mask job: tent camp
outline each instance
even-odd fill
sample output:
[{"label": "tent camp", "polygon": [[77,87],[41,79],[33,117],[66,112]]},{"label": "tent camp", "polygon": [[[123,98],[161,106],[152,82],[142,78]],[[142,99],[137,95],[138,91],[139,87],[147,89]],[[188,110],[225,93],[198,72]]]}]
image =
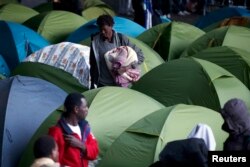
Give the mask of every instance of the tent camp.
[{"label": "tent camp", "polygon": [[[149,97],[136,91],[129,89],[114,87],[106,87],[88,91],[84,93],[90,106],[87,118],[96,137],[99,143],[100,153],[100,166],[130,166],[132,167],[147,166],[157,158],[157,155],[167,142],[174,140],[186,138],[196,124],[201,123],[208,124],[212,128],[217,144],[216,150],[222,150],[224,141],[227,136],[227,134],[220,129],[223,121],[219,113],[203,107],[183,105],[179,105],[166,108],[163,105]],[[28,166],[32,160],[32,144],[41,134],[45,134],[50,126],[56,123],[61,113],[59,109],[52,113],[44,122],[34,135],[25,151],[19,164],[19,167]]]},{"label": "tent camp", "polygon": [[195,24],[197,27],[202,29],[212,24],[222,20],[228,18],[236,16],[244,16],[249,17],[250,15],[249,11],[246,9],[235,7],[223,7],[225,8],[220,8],[209,13],[204,16],[200,17]]},{"label": "tent camp", "polygon": [[145,116],[137,121],[125,130],[122,133],[112,144],[108,149],[104,156],[100,161],[98,165],[100,167],[108,167],[112,166],[127,167],[147,167],[151,164],[158,159],[159,154],[164,147],[168,142],[182,139],[186,139],[188,135],[195,126],[199,123],[207,124],[212,130],[215,137],[217,149],[215,150],[223,150],[223,144],[226,139],[228,135],[221,129],[222,123],[223,125],[223,120],[219,113],[209,109],[203,107],[197,106],[179,104],[179,105],[161,109]]},{"label": "tent camp", "polygon": [[29,19],[30,18],[34,16],[39,14],[38,12],[30,8],[20,4],[15,4],[11,3],[9,4],[5,4],[0,6],[0,20],[16,22],[17,23],[22,23]]},{"label": "tent camp", "polygon": [[23,23],[26,26],[38,32],[39,34],[52,43],[58,43],[64,41],[70,33],[71,33],[77,29],[82,25],[87,22],[84,18],[76,14],[70,12],[64,11],[52,11],[50,12],[45,12],[31,18]]},{"label": "tent camp", "polygon": [[250,109],[250,93],[247,87],[236,78],[232,74],[220,67],[214,64],[207,61],[194,58],[183,58],[176,60],[167,62],[155,68],[143,76],[140,80],[133,84],[132,89],[139,91],[157,100],[166,106],[170,106],[175,105],[181,103],[186,104],[190,104],[202,106],[218,111],[224,106],[225,102],[232,98],[240,98],[244,100]]},{"label": "tent camp", "polygon": [[86,46],[81,45],[68,42],[64,42],[57,44],[48,46],[43,48],[44,49],[39,50],[27,57],[24,61],[25,62],[36,62],[46,64],[63,70],[69,73],[78,80],[81,84],[87,88],[89,88],[90,87],[89,82],[90,82],[89,71],[90,67],[89,62],[89,58],[90,48]]},{"label": "tent camp", "polygon": [[0,21],[0,53],[4,59],[8,66],[9,70],[11,70],[17,66],[19,62],[20,62],[24,59],[30,54],[44,47],[49,45],[49,43],[42,37],[32,30],[22,25],[15,23],[4,21]]},{"label": "tent camp", "polygon": [[179,58],[184,49],[190,44],[194,41],[201,36],[205,34],[203,31],[189,24],[181,22],[173,22],[169,23],[165,23],[157,25],[149,29],[136,38],[140,40],[147,44],[157,52],[164,60],[168,61],[170,60]]},{"label": "tent camp", "polygon": [[[125,35],[133,37],[137,37],[137,36],[145,31],[145,28],[138,24],[128,19],[120,17],[114,16],[116,17],[113,17],[115,23],[113,29],[117,32],[121,33]],[[99,32],[99,29],[96,23],[96,19],[94,19],[83,25],[75,31],[68,36],[67,41],[78,43],[90,37],[92,33],[93,34]],[[124,26],[125,25],[127,26]]]},{"label": "tent camp", "polygon": [[245,50],[246,51],[250,52],[249,46],[250,40],[250,29],[245,27],[235,26],[226,26],[228,27],[223,27],[215,29],[207,33],[200,37],[187,47],[183,52],[181,56],[191,56],[198,52],[199,52],[207,48],[221,46],[229,46]]},{"label": "tent camp", "polygon": [[245,84],[245,85],[249,90],[250,88],[250,54],[244,50],[239,49],[237,48],[226,46],[221,46],[217,47],[214,47],[203,50],[191,56],[201,59],[209,61],[218,65],[222,67],[231,73],[238,78],[241,82]]},{"label": "tent camp", "polygon": [[208,32],[214,29],[219,28],[224,26],[228,26],[233,25],[237,26],[250,27],[250,18],[248,17],[237,16],[233,17],[227,18],[221,21],[219,21],[208,26],[203,29],[206,32]]},{"label": "tent camp", "polygon": [[[100,150],[100,156],[103,156],[110,146],[121,133],[137,121],[145,116],[158,110],[164,108],[164,106],[158,102],[151,98],[139,92],[130,89],[117,87],[107,87],[103,88],[95,89],[85,92],[84,94],[87,99],[89,106],[89,110],[87,118],[91,126],[93,132],[98,141]],[[53,113],[48,117],[37,131],[30,142],[30,143],[23,155],[18,167],[29,166],[32,161],[32,145],[35,140],[39,135],[47,133],[48,127],[56,123],[62,111],[58,110]]]},{"label": "tent camp", "polygon": [[33,134],[40,125],[48,115],[62,104],[67,94],[62,90],[54,85],[46,81],[37,78],[18,76],[14,76],[0,81],[0,108],[1,112],[0,121],[1,126],[0,131],[0,150],[1,164],[0,166],[5,167],[12,167],[17,166],[19,160],[22,154]]},{"label": "tent camp", "polygon": [[3,57],[0,55],[0,74],[4,76],[9,76],[10,75],[10,71],[7,64],[6,63]]}]

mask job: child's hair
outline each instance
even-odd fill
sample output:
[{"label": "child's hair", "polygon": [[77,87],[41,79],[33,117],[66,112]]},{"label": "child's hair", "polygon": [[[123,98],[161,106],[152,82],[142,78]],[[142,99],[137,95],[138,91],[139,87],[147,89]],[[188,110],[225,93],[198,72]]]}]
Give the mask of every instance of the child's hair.
[{"label": "child's hair", "polygon": [[53,137],[48,135],[43,135],[45,136],[42,136],[35,141],[33,149],[35,158],[48,157],[50,157],[52,155],[52,151],[56,148],[56,143]]}]

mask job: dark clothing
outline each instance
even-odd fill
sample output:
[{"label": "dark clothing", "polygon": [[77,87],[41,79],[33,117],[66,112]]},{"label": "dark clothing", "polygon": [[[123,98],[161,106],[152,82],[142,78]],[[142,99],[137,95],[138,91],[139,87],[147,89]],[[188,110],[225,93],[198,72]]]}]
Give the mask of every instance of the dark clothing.
[{"label": "dark clothing", "polygon": [[53,2],[53,9],[56,10],[62,10],[71,12],[76,14],[81,15],[81,13],[83,9],[83,5],[81,1],[82,0],[60,0],[60,2]]},{"label": "dark clothing", "polygon": [[221,114],[224,119],[224,124],[222,125],[222,129],[229,133],[229,137],[227,139],[224,143],[224,150],[229,151],[235,151],[246,150],[250,151],[250,139],[249,141],[250,135],[250,116],[247,108],[243,100],[237,99],[231,99],[226,103],[221,111]]},{"label": "dark clothing", "polygon": [[190,139],[179,140],[173,141],[168,143],[162,151],[159,156],[159,161],[163,161],[166,165],[171,167],[173,166],[177,166],[184,167],[182,166],[198,167],[206,167],[208,166],[207,162],[208,150],[205,143],[203,139],[195,138],[188,138]]},{"label": "dark clothing", "polygon": [[[114,48],[121,46],[129,46],[134,49],[134,50],[137,54],[138,60],[138,64],[140,64],[144,61],[144,57],[142,51],[137,47],[129,41],[129,39],[125,36],[121,34],[114,31],[113,30],[113,34],[111,42],[109,42],[103,38],[103,36],[99,33],[96,34],[91,36],[91,40],[92,40],[91,44],[90,55],[90,68],[91,84],[91,88],[94,88],[94,85],[100,86],[112,86],[116,85],[113,78],[110,73],[104,59],[104,53]],[[101,51],[100,53],[100,49],[101,47]]]}]

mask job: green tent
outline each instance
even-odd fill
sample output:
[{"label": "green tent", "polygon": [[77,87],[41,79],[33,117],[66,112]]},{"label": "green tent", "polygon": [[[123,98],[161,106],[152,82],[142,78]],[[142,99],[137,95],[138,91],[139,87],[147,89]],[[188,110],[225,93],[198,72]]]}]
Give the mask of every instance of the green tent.
[{"label": "green tent", "polygon": [[242,49],[247,51],[250,52],[249,46],[250,40],[250,29],[245,27],[235,26],[226,26],[228,27],[223,27],[215,29],[209,32],[208,32],[196,40],[191,44],[189,46],[182,54],[182,56],[191,56],[198,52],[199,52],[207,48],[219,46],[230,46]]},{"label": "green tent", "polygon": [[18,3],[18,1],[16,0],[1,0],[0,3],[0,5],[10,3]]},{"label": "green tent", "polygon": [[175,60],[161,65],[155,68],[146,74],[138,81],[132,86],[132,89],[139,91],[157,100],[166,106],[170,106],[175,105],[180,103],[197,105],[206,107],[214,110],[219,111],[228,100],[232,98],[239,98],[243,99],[246,103],[250,110],[250,93],[246,86],[242,83],[230,73],[222,68],[214,64],[207,61],[194,58],[183,58],[181,59]]},{"label": "green tent", "polygon": [[101,6],[96,6],[90,7],[86,9],[85,8],[82,12],[82,16],[88,20],[91,20],[97,18],[101,15],[106,14],[110,14],[108,15],[114,16],[116,15],[114,11],[107,6],[105,5]]},{"label": "green tent", "polygon": [[45,64],[34,62],[22,62],[12,71],[12,75],[16,75],[29,76],[33,77],[40,78],[56,85],[65,91],[69,93],[72,92],[83,92],[89,89],[85,87],[78,81],[78,80],[69,73],[61,69]]},{"label": "green tent", "polygon": [[202,29],[206,32],[208,32],[214,29],[219,28],[225,26],[233,25],[237,26],[250,27],[250,19],[247,17],[240,16],[236,16],[236,17],[227,18],[221,21],[219,21],[208,26]]},{"label": "green tent", "polygon": [[[143,63],[140,66],[141,71],[141,75],[143,75],[145,74],[157,66],[163,63],[164,63],[164,61],[159,55],[159,54],[149,47],[144,43],[136,38],[130,37],[127,36],[131,42],[132,43],[136,45],[137,47],[141,49],[143,53],[145,58]],[[83,45],[90,46],[91,40],[90,42],[90,38],[87,38],[86,40],[79,42]]]},{"label": "green tent", "polygon": [[216,150],[223,150],[223,144],[226,139],[228,135],[221,129],[221,125],[223,124],[223,120],[219,113],[209,109],[203,107],[197,106],[179,104],[175,106],[161,109],[145,116],[141,119],[136,122],[128,128],[115,140],[99,163],[97,167],[109,167],[113,166],[126,167],[147,167],[155,161],[158,160],[158,156],[160,152],[168,142],[182,139],[186,139],[189,134],[195,126],[199,123],[205,124],[209,126],[212,130],[216,141]]},{"label": "green tent", "polygon": [[53,10],[53,6],[52,2],[46,2],[48,3],[43,3],[39,5],[34,7],[33,9],[39,12],[39,13],[48,12]]},{"label": "green tent", "polygon": [[179,58],[182,52],[195,40],[204,34],[205,34],[203,31],[198,28],[186,23],[181,22],[177,22],[173,22],[160,24],[151,28],[144,32],[139,36],[136,38],[147,44],[157,52],[159,53],[164,60],[168,61],[170,60]]},{"label": "green tent", "polygon": [[39,33],[39,34],[52,43],[58,43],[64,41],[67,37],[70,34],[77,29],[82,25],[86,23],[87,21],[82,17],[73,13],[65,11],[50,11],[52,12],[48,12],[42,13],[36,16],[31,18],[22,24],[26,26],[31,28]]},{"label": "green tent", "polygon": [[88,7],[101,6],[106,6],[108,5],[104,2],[100,0],[80,0],[82,1],[84,5],[83,5],[85,9],[90,8]]},{"label": "green tent", "polygon": [[[163,105],[151,98],[141,93],[130,89],[117,87],[105,87],[103,88],[95,89],[85,92],[84,94],[86,97],[89,104],[89,110],[87,118],[90,124],[92,130],[94,134],[98,141],[100,150],[100,157],[102,157],[114,141],[119,136],[128,128],[136,122],[141,119],[147,115],[163,108],[166,108]],[[47,118],[36,132],[29,143],[29,144],[23,155],[19,164],[19,167],[29,166],[33,159],[33,154],[32,149],[34,141],[41,135],[47,133],[49,127],[56,124],[56,123],[59,118],[61,113],[60,108],[54,112]]]},{"label": "green tent", "polygon": [[5,4],[0,6],[0,20],[11,21],[11,22],[22,23],[34,16],[38,15],[39,13],[36,11],[30,8],[20,4],[14,4],[10,3],[12,4]]},{"label": "green tent", "polygon": [[243,83],[248,87],[249,90],[250,86],[250,57],[249,53],[244,50],[232,47],[226,46],[221,46],[217,47],[214,47],[203,50],[191,56],[201,59],[209,61],[218,65],[222,67],[234,75]]}]

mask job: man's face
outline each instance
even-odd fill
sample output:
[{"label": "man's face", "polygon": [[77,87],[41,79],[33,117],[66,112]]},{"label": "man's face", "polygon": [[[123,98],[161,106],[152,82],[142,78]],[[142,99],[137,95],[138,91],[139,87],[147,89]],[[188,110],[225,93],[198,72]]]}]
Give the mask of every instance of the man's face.
[{"label": "man's face", "polygon": [[112,26],[105,25],[101,27],[100,26],[100,31],[103,36],[109,40],[111,39],[113,34],[112,27]]},{"label": "man's face", "polygon": [[80,106],[77,107],[77,116],[79,120],[85,119],[88,113],[88,108],[87,101],[83,98],[82,97],[81,102],[82,102]]}]

